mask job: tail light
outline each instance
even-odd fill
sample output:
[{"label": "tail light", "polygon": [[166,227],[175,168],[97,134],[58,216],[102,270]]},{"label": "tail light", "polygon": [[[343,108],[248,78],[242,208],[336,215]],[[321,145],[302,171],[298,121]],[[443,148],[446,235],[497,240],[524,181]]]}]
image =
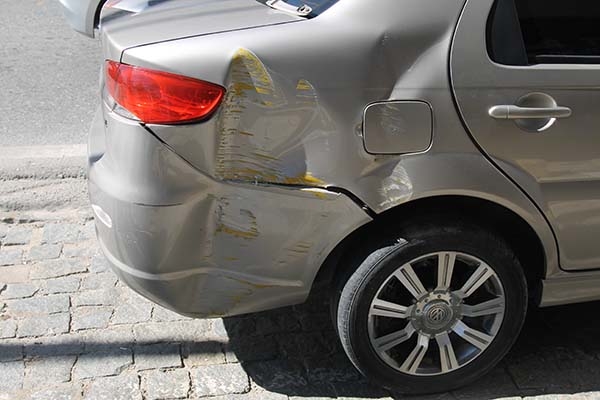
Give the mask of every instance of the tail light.
[{"label": "tail light", "polygon": [[159,124],[177,124],[202,120],[207,118],[218,108],[225,94],[225,89],[218,85],[200,80],[165,72],[120,63],[112,61],[106,61],[105,70],[107,91],[117,104],[144,123]]}]

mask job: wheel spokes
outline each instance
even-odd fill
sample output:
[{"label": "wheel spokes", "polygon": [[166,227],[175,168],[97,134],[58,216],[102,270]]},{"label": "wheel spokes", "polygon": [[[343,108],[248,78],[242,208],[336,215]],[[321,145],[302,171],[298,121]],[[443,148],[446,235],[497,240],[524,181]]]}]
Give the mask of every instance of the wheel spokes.
[{"label": "wheel spokes", "polygon": [[394,273],[396,277],[405,287],[413,296],[416,299],[418,299],[427,293],[427,292],[419,278],[410,264],[407,264]]},{"label": "wheel spokes", "polygon": [[461,321],[457,321],[457,322],[452,329],[455,333],[468,342],[479,349],[483,350],[493,341],[493,336],[488,335],[482,332],[469,327],[465,323]]},{"label": "wheel spokes", "polygon": [[482,259],[453,249],[444,250],[417,257],[396,268],[381,285],[375,294],[368,310],[368,328],[370,344],[382,361],[391,367],[406,374],[420,376],[446,375],[460,369],[467,363],[485,352],[498,334],[506,311],[506,298],[502,283],[496,272]]},{"label": "wheel spokes", "polygon": [[470,305],[462,304],[462,315],[469,317],[477,317],[496,314],[504,312],[504,297],[498,297],[491,300],[486,301],[476,305]]},{"label": "wheel spokes", "polygon": [[448,252],[449,253],[440,253],[438,256],[438,275],[437,286],[436,290],[444,290],[450,288],[454,266],[456,259],[456,254]]},{"label": "wheel spokes", "polygon": [[370,314],[374,316],[379,316],[384,317],[404,319],[408,317],[409,311],[409,307],[404,306],[394,303],[378,299],[375,299],[372,304]]},{"label": "wheel spokes", "polygon": [[410,322],[404,329],[391,333],[381,337],[374,340],[374,344],[378,352],[384,352],[410,339],[415,332],[416,331],[413,325]]},{"label": "wheel spokes", "polygon": [[494,272],[491,267],[482,262],[473,274],[472,274],[462,288],[455,293],[462,299],[469,297],[472,294],[487,281],[490,277],[494,275]]},{"label": "wheel spokes", "polygon": [[415,373],[419,367],[428,349],[429,345],[429,337],[420,333],[415,347],[401,366],[400,365],[400,370],[409,373]]},{"label": "wheel spokes", "polygon": [[448,372],[458,368],[459,364],[456,357],[453,346],[449,337],[448,333],[444,333],[437,336],[436,339],[439,348],[440,356],[440,364],[442,373]]}]

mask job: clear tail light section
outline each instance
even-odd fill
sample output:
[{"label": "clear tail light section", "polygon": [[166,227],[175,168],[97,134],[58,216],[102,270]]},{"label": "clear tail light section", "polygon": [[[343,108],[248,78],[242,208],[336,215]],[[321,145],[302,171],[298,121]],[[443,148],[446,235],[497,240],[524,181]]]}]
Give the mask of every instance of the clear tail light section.
[{"label": "clear tail light section", "polygon": [[225,94],[225,90],[222,86],[200,80],[179,75],[125,64],[108,60],[105,66],[105,83],[107,92],[118,105],[128,112],[123,115],[134,116],[142,122],[150,124],[179,124],[199,121],[209,118],[220,105]]}]

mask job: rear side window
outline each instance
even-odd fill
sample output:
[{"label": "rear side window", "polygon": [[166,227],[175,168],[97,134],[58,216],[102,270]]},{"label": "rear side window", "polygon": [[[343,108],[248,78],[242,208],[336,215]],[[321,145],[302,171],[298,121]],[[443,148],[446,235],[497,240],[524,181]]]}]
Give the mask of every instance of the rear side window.
[{"label": "rear side window", "polygon": [[584,64],[600,64],[600,0],[497,0],[488,23],[488,48],[491,58],[497,62],[510,65],[529,65],[555,63]]}]

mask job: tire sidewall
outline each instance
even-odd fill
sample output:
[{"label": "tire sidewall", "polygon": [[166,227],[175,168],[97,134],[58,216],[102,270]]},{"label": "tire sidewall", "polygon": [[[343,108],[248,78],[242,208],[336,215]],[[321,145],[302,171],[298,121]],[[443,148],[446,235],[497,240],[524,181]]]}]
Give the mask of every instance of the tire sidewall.
[{"label": "tire sidewall", "polygon": [[[355,358],[354,362],[362,373],[383,387],[413,393],[421,393],[447,391],[463,385],[486,373],[498,363],[514,343],[522,326],[526,311],[527,301],[526,283],[518,261],[513,253],[501,239],[479,232],[460,230],[460,232],[449,231],[418,234],[412,238],[387,247],[383,255],[374,260],[367,258],[355,273],[363,275],[361,281],[345,296],[348,301],[340,301],[338,313],[346,312],[348,316],[345,328],[348,334],[349,344]],[[368,314],[372,300],[387,278],[401,266],[419,257],[442,251],[453,251],[475,256],[490,266],[496,273],[502,284],[506,301],[504,318],[495,339],[484,352],[466,365],[455,371],[446,374],[425,377],[405,374],[389,366],[377,355],[370,342],[368,330]],[[342,310],[345,306],[350,309]]]}]

